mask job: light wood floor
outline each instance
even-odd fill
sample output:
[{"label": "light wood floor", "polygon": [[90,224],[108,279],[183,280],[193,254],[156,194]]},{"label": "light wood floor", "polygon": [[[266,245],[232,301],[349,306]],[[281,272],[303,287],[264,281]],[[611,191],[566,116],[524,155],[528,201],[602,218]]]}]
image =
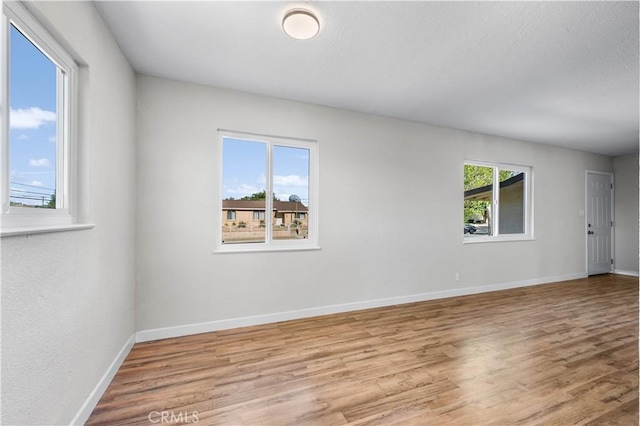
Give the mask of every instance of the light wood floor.
[{"label": "light wood floor", "polygon": [[541,424],[552,425],[589,424],[638,425],[638,278],[606,275],[581,280],[326,316],[136,344],[89,419],[88,424],[151,424],[150,419],[160,425],[163,410],[168,419],[201,424],[334,425],[347,424],[440,424],[481,425]]}]

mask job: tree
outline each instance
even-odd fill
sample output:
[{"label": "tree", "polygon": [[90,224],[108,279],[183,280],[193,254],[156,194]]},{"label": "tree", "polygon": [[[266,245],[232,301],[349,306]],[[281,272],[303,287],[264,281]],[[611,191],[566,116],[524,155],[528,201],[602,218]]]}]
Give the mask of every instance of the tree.
[{"label": "tree", "polygon": [[464,190],[467,191],[471,189],[475,189],[481,187],[492,184],[493,180],[493,168],[482,166],[464,164]]},{"label": "tree", "polygon": [[47,208],[55,209],[56,207],[56,193],[54,192],[51,196],[50,200],[48,202],[44,207]]},{"label": "tree", "polygon": [[[464,190],[466,191],[483,187],[493,185],[493,179],[494,167],[464,164]],[[467,222],[475,217],[480,216],[484,217],[487,209],[490,205],[492,201],[480,200],[464,200],[464,221]],[[517,174],[518,172],[506,170],[498,170],[499,182],[503,182]]]},{"label": "tree", "polygon": [[[466,191],[490,185],[493,183],[493,168],[489,167],[465,164],[464,167],[464,190]],[[490,201],[480,200],[464,200],[464,221],[466,222],[473,221],[474,218],[479,216],[484,217],[486,209],[490,205]]]},{"label": "tree", "polygon": [[[239,199],[242,200],[249,201],[266,200],[266,192],[264,189],[263,191],[256,193],[255,193],[250,196],[245,196]],[[273,193],[273,201],[279,201],[279,199]]]}]

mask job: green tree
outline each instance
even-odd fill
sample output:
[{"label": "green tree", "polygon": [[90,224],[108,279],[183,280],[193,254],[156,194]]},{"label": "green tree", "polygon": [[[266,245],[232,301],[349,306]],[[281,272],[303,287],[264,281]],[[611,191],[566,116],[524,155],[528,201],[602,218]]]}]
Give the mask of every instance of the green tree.
[{"label": "green tree", "polygon": [[[242,200],[256,201],[259,200],[266,200],[266,192],[264,189],[263,191],[256,193],[255,193],[250,196],[245,196],[239,199]],[[273,201],[279,201],[279,199],[273,193]]]},{"label": "green tree", "polygon": [[[494,167],[464,164],[464,189],[465,191],[493,185],[493,179]],[[483,217],[488,206],[492,203],[487,200],[464,200],[464,221],[467,222],[475,217],[479,216]],[[498,170],[499,182],[502,182],[519,173],[514,171],[504,170]]]},{"label": "green tree", "polygon": [[493,168],[489,167],[465,164],[464,167],[464,189],[465,191],[482,187],[488,185],[492,184],[493,180]]},{"label": "green tree", "polygon": [[47,204],[43,207],[47,208],[54,209],[56,208],[56,193],[54,192],[51,197]]},{"label": "green tree", "polygon": [[[464,167],[464,191],[480,188],[485,186],[492,185],[493,181],[493,168],[489,167],[465,164]],[[464,221],[467,222],[472,221],[476,216],[484,217],[486,209],[490,204],[490,202],[485,200],[464,200]]]}]

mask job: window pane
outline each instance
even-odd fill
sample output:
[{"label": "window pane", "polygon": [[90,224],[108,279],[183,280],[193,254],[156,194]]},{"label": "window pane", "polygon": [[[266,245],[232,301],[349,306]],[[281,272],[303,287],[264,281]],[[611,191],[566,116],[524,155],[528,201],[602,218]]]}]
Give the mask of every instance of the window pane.
[{"label": "window pane", "polygon": [[55,193],[56,193],[57,93],[58,67],[35,46],[17,29],[11,24],[10,29],[10,71],[9,76],[10,98],[10,138],[9,142],[10,192],[10,202],[12,206],[39,208],[56,208]]},{"label": "window pane", "polygon": [[310,154],[308,149],[282,146],[274,146],[272,155],[273,167],[273,183],[274,193],[278,201],[274,201],[274,209],[272,221],[273,225],[273,239],[277,240],[300,239],[308,238],[309,177]]},{"label": "window pane", "polygon": [[[223,138],[223,189],[222,240],[223,244],[240,243],[265,243],[265,212],[266,204],[265,197],[267,153],[267,143],[228,138]],[[229,211],[234,211],[233,219],[229,219]],[[262,212],[256,216],[253,212]]]},{"label": "window pane", "polygon": [[499,172],[500,189],[499,198],[499,234],[522,234],[525,232],[524,193],[525,173],[517,171],[501,170]]},{"label": "window pane", "polygon": [[467,236],[481,236],[493,235],[491,203],[493,198],[493,167],[464,164],[464,234]]}]

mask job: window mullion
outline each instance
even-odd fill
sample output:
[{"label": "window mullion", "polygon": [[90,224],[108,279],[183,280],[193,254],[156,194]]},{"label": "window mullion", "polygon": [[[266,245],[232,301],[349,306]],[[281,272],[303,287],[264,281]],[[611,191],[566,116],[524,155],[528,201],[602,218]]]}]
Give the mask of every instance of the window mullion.
[{"label": "window mullion", "polygon": [[65,88],[65,79],[64,72],[59,68],[57,68],[56,75],[56,94],[57,98],[56,105],[57,110],[56,113],[56,176],[55,180],[56,184],[54,193],[56,198],[56,202],[55,209],[64,208],[67,204],[65,199],[66,193],[66,164],[65,157],[67,150],[66,139],[66,127],[67,116],[66,112],[67,92]]},{"label": "window mullion", "polygon": [[267,143],[267,158],[266,177],[265,200],[265,243],[270,244],[272,243],[272,226],[273,204],[273,198],[272,191],[273,181],[272,172],[273,164],[272,160],[273,156],[273,143],[269,140]]},{"label": "window mullion", "polygon": [[528,185],[529,173],[525,172],[523,179],[523,230],[526,235],[530,235],[529,214],[529,192]]},{"label": "window mullion", "polygon": [[2,175],[0,179],[1,185],[1,192],[2,213],[6,213],[10,207],[9,196],[10,185],[9,150],[9,67],[9,35],[10,35],[8,18],[3,14],[1,18],[0,26],[1,30],[0,39],[0,58],[2,74],[0,82],[1,99],[0,99],[2,116],[0,118],[1,126],[1,147],[0,158],[2,169]]},{"label": "window mullion", "polygon": [[493,213],[491,218],[492,222],[493,235],[496,236],[500,235],[499,223],[500,207],[499,209],[500,197],[500,175],[498,167],[494,167],[493,170],[493,189],[494,187],[492,205]]}]

